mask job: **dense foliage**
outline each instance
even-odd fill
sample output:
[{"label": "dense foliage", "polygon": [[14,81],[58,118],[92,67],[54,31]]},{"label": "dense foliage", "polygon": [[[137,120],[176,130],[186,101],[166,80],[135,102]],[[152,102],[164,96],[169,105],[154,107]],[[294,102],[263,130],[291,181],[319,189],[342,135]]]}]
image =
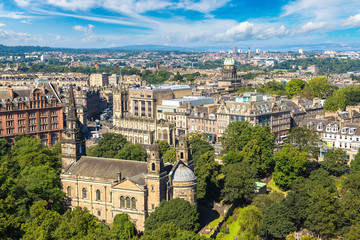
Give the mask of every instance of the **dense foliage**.
[{"label": "dense foliage", "polygon": [[198,214],[195,206],[191,205],[188,201],[181,199],[177,198],[169,201],[162,201],[152,214],[146,219],[145,224],[145,228],[146,232],[153,231],[159,228],[164,224],[173,223],[176,228],[180,230],[195,231],[199,228],[198,218]]},{"label": "dense foliage", "polygon": [[58,144],[51,149],[47,147],[39,140],[26,135],[20,135],[16,139],[15,145],[11,147],[5,140],[0,139],[0,229],[1,239],[47,239],[51,240],[74,239],[102,239],[106,240],[119,239],[129,239],[136,236],[137,232],[135,226],[130,220],[128,216],[124,214],[115,217],[112,230],[108,226],[99,223],[96,217],[87,211],[77,207],[73,211],[69,210],[63,215],[63,204],[64,194],[61,188],[60,177],[60,145]]},{"label": "dense foliage", "polygon": [[275,136],[270,132],[270,128],[267,126],[262,127],[258,126],[252,126],[247,122],[232,122],[225,131],[221,140],[224,151],[223,162],[226,164],[231,164],[239,162],[242,162],[248,165],[250,170],[254,176],[264,176],[271,173],[275,165],[273,155],[273,151],[275,147]]},{"label": "dense foliage", "polygon": [[332,111],[334,112],[340,109],[341,110],[345,110],[347,106],[354,106],[359,104],[360,102],[360,86],[356,85],[354,86],[349,86],[341,88],[334,92],[332,96],[328,97],[324,105],[324,110],[328,111]]},{"label": "dense foliage", "polygon": [[352,71],[360,71],[360,60],[356,59],[348,59],[328,58],[298,58],[300,59],[290,60],[275,64],[271,69],[277,69],[292,70],[294,66],[298,66],[293,70],[297,70],[299,66],[304,69],[311,65],[315,65],[319,67],[322,74],[323,73],[335,74],[338,73],[346,73]]},{"label": "dense foliage", "polygon": [[114,133],[105,133],[96,145],[87,149],[87,155],[91,156],[109,158],[113,158],[129,160],[146,161],[147,157],[147,151],[141,145],[137,144],[133,144],[129,143],[123,135]]}]

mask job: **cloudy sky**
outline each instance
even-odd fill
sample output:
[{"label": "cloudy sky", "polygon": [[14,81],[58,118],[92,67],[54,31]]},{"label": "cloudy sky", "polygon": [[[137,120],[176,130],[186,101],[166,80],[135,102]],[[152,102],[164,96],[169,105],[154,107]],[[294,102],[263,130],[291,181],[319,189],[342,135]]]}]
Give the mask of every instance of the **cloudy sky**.
[{"label": "cloudy sky", "polygon": [[34,45],[58,47],[71,47],[75,48],[90,47],[95,48],[150,44],[191,47],[206,46],[228,47],[235,46],[239,48],[255,47],[269,50],[276,49],[296,49],[300,47],[307,49],[360,49],[360,0],[229,0],[0,0],[0,43],[8,45]]}]

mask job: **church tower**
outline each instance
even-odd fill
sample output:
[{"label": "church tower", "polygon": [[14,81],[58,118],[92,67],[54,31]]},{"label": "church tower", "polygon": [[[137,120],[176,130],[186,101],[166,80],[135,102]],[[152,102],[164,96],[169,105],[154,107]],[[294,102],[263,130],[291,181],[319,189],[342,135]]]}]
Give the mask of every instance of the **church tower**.
[{"label": "church tower", "polygon": [[147,164],[147,174],[145,178],[148,190],[148,209],[149,213],[155,210],[156,207],[159,206],[162,200],[166,200],[167,190],[167,181],[168,177],[164,167],[164,163],[160,156],[160,149],[159,144],[155,143],[150,146],[150,153],[148,157]]},{"label": "church tower", "polygon": [[183,136],[180,136],[179,141],[176,147],[176,162],[181,161],[188,167],[193,171],[194,171],[194,162],[192,158],[191,150],[189,146],[189,143],[185,135],[181,135]]},{"label": "church tower", "polygon": [[64,136],[61,143],[62,155],[62,172],[65,172],[70,166],[74,162],[78,161],[81,156],[86,155],[86,148],[85,141],[82,130],[82,126],[77,116],[76,109],[75,99],[73,89],[70,85],[69,90],[69,104],[67,108],[66,115],[66,121],[64,133]]}]

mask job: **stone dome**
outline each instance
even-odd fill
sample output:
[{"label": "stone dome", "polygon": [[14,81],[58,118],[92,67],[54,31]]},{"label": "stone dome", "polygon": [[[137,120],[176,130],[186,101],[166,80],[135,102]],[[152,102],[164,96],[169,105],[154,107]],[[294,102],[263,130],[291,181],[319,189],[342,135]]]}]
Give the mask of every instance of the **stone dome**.
[{"label": "stone dome", "polygon": [[195,181],[196,179],[196,177],[192,170],[184,164],[180,162],[178,166],[175,170],[173,177],[173,181],[176,182],[186,182]]},{"label": "stone dome", "polygon": [[226,58],[224,62],[224,65],[235,65],[235,60],[232,58]]}]

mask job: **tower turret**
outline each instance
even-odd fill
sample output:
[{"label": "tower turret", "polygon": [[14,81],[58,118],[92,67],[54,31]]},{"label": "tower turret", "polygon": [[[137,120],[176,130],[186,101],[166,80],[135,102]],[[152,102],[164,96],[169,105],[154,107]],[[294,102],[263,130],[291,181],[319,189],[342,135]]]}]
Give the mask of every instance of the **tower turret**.
[{"label": "tower turret", "polygon": [[191,151],[188,140],[187,140],[186,136],[182,135],[183,136],[180,136],[178,144],[176,146],[176,162],[181,161],[193,171],[194,171],[194,163],[192,157]]},{"label": "tower turret", "polygon": [[166,200],[167,192],[167,173],[165,170],[163,161],[160,157],[160,149],[159,144],[155,143],[151,145],[147,161],[148,166],[147,169],[146,182],[148,190],[148,209],[151,213],[156,207],[160,205],[161,200]]},{"label": "tower turret", "polygon": [[77,116],[75,100],[74,94],[72,85],[70,86],[68,91],[69,101],[66,112],[66,121],[64,134],[61,145],[62,145],[62,171],[65,172],[70,166],[74,162],[78,161],[82,155],[86,155],[86,149],[85,140],[83,136],[82,125]]}]

